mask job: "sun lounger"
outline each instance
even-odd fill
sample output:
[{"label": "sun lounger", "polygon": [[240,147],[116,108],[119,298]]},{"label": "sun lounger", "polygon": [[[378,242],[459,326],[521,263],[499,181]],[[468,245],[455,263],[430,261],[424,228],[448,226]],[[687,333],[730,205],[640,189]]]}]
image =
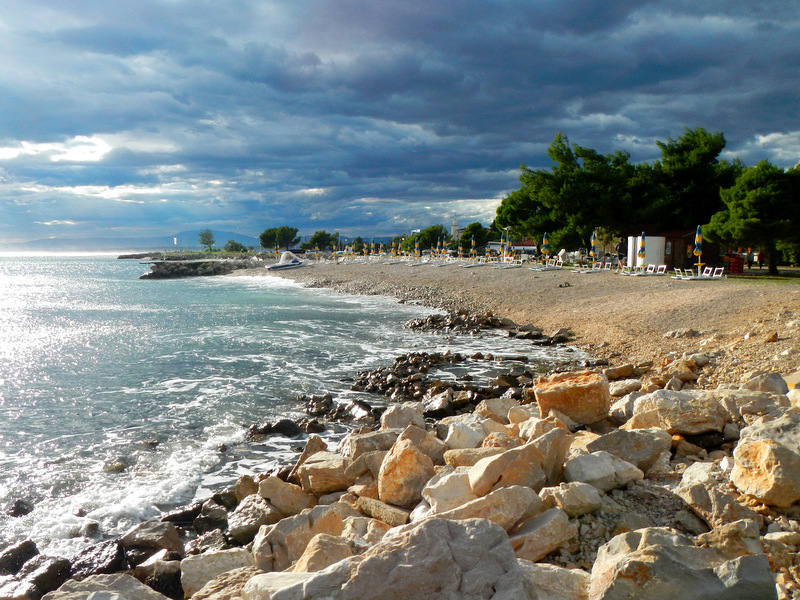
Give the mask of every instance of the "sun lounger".
[{"label": "sun lounger", "polygon": [[563,262],[560,258],[558,259],[549,259],[544,265],[535,267],[529,267],[530,270],[539,271],[545,271],[563,269]]},{"label": "sun lounger", "polygon": [[666,274],[666,269],[667,267],[664,263],[663,265],[659,265],[656,270],[656,274],[658,275],[662,275]]},{"label": "sun lounger", "polygon": [[[684,269],[684,272],[692,273],[689,275],[683,275],[675,278],[683,280],[691,280],[695,281],[700,280],[706,280],[721,279],[724,272],[724,267],[705,267],[700,275],[696,275],[689,269]],[[679,271],[677,268],[676,273]]]}]

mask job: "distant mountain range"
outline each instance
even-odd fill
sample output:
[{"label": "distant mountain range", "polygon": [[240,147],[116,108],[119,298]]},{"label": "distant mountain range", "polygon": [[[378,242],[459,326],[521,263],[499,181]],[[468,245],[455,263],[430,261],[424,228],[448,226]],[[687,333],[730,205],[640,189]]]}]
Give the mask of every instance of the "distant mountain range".
[{"label": "distant mountain range", "polygon": [[[201,249],[198,238],[199,231],[184,231],[171,236],[165,236],[134,238],[53,238],[3,245],[0,248],[9,251],[105,251],[194,250]],[[230,240],[236,241],[247,247],[251,246],[258,249],[260,245],[258,238],[230,232],[212,230],[215,243],[214,248],[222,248]]]}]

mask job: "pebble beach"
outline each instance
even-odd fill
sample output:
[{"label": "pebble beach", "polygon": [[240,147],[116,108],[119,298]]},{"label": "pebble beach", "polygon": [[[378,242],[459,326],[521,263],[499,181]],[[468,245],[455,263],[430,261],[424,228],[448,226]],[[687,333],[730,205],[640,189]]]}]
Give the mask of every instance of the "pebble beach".
[{"label": "pebble beach", "polygon": [[403,264],[312,262],[310,267],[276,273],[258,269],[236,272],[242,274],[288,277],[309,286],[334,288],[348,293],[381,294],[450,310],[488,311],[521,324],[532,324],[548,332],[566,327],[573,335],[575,343],[595,356],[615,362],[661,362],[671,355],[701,350],[715,355],[714,364],[707,369],[704,380],[709,387],[725,382],[737,382],[755,372],[777,372],[789,376],[800,367],[800,283],[764,281],[757,277],[706,281],[681,281],[665,276],[624,276],[611,272],[581,274],[569,269],[539,272],[527,268],[509,269],[421,266],[413,268]]}]

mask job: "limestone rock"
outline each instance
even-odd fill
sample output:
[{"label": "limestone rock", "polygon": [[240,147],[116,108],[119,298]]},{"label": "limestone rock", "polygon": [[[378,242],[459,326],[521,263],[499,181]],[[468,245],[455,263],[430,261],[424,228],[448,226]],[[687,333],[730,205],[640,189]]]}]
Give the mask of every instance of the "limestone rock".
[{"label": "limestone rock", "polygon": [[286,482],[275,476],[269,476],[262,480],[258,485],[258,494],[267,501],[284,516],[290,516],[298,513],[307,508],[313,507],[317,502],[316,497],[306,492],[299,486]]},{"label": "limestone rock", "polygon": [[[525,404],[525,405],[513,407],[508,411],[507,417],[510,423],[510,424],[521,423],[532,417],[540,418],[541,414],[536,404]],[[535,402],[535,396],[532,392],[531,402]]]},{"label": "limestone rock", "polygon": [[434,473],[433,461],[408,439],[398,440],[381,463],[378,481],[379,497],[384,502],[402,507],[411,507],[422,498],[421,493],[423,488]]},{"label": "limestone rock", "polygon": [[251,553],[242,547],[190,556],[181,561],[180,567],[181,571],[181,582],[186,598],[190,597],[219,575],[237,569],[254,566],[254,559]]},{"label": "limestone rock", "polygon": [[249,579],[263,572],[253,567],[243,567],[241,568],[232,570],[219,575],[210,581],[191,597],[191,600],[242,600],[242,589]]},{"label": "limestone rock", "polygon": [[564,464],[573,440],[573,436],[569,434],[567,430],[562,428],[554,428],[529,442],[533,446],[538,448],[543,457],[541,465],[545,475],[545,485],[552,485],[560,481],[563,473]]},{"label": "limestone rock", "polygon": [[742,519],[751,519],[757,522],[761,523],[764,519],[746,506],[738,502],[736,495],[726,484],[724,475],[714,463],[708,463],[696,462],[685,470],[680,483],[675,489],[675,494],[684,500],[694,513],[703,519],[711,526],[715,528]]},{"label": "limestone rock", "polygon": [[252,577],[242,588],[242,600],[275,600],[282,596],[288,600],[305,600],[302,589],[303,584],[312,578],[313,573],[297,572],[269,572]]},{"label": "limestone rock", "polygon": [[526,441],[516,436],[500,432],[493,432],[485,437],[480,447],[494,447],[504,449],[511,449],[522,445]]},{"label": "limestone rock", "polygon": [[285,516],[273,506],[264,498],[256,493],[246,497],[228,517],[228,534],[230,538],[241,544],[247,544],[253,539],[262,525],[269,525],[277,522]]},{"label": "limestone rock", "polygon": [[300,466],[316,453],[326,451],[328,447],[326,443],[317,434],[311,434],[308,439],[300,456],[296,462],[289,475],[286,480],[295,483],[299,483],[299,479],[297,477],[297,472]]},{"label": "limestone rock", "polygon": [[374,431],[363,433],[352,432],[345,437],[340,444],[340,451],[342,455],[348,457],[353,461],[363,454],[368,452],[381,451],[388,451],[396,441],[401,429],[384,429],[379,431]]},{"label": "limestone rock", "polygon": [[567,461],[564,470],[564,477],[566,481],[571,482],[577,481],[591,484],[598,489],[605,492],[617,488],[622,487],[634,481],[643,479],[644,475],[642,471],[633,465],[607,452],[599,451],[585,455],[577,456]]},{"label": "limestone rock", "polygon": [[688,392],[660,390],[640,397],[634,402],[634,415],[622,428],[627,430],[655,428],[664,430],[671,434],[695,435],[714,431],[721,432],[725,424],[731,420],[728,411],[711,396],[702,392]]},{"label": "limestone rock", "polygon": [[255,576],[244,588],[245,600],[298,600],[306,598],[377,600],[512,600],[531,600],[538,598],[525,572],[515,558],[504,529],[484,519],[460,521],[432,519],[395,529],[378,544],[361,555],[344,560],[323,571],[301,578],[292,585],[273,586],[269,592],[262,591],[262,586],[274,580],[276,573]]},{"label": "limestone rock", "polygon": [[435,514],[437,518],[460,520],[475,518],[484,518],[499,525],[508,531],[521,520],[527,519],[538,513],[542,505],[542,500],[531,488],[520,486],[511,486],[495,490],[484,496],[465,503],[453,509]]},{"label": "limestone rock", "polygon": [[487,457],[501,454],[504,450],[498,447],[483,447],[479,448],[460,448],[447,450],[444,455],[444,461],[446,465],[454,467],[469,467],[473,466],[480,460]]},{"label": "limestone rock", "polygon": [[310,541],[304,552],[295,564],[292,570],[296,572],[313,572],[320,571],[335,563],[355,555],[355,551],[352,543],[343,537],[333,536],[326,534],[317,534]]},{"label": "limestone rock", "polygon": [[393,527],[406,524],[409,520],[409,511],[404,509],[389,505],[379,500],[365,497],[359,497],[357,503],[357,507],[363,514],[383,522]]},{"label": "limestone rock", "polygon": [[431,478],[422,491],[422,496],[428,503],[434,513],[443,512],[450,510],[473,500],[478,497],[472,490],[469,483],[469,477],[467,469],[457,471],[450,469]]},{"label": "limestone rock", "polygon": [[768,560],[765,555],[745,556],[730,560],[712,548],[698,548],[689,538],[665,529],[649,528],[618,535],[600,548],[592,570],[589,595],[592,600],[622,600],[630,598],[646,598],[650,600],[674,600],[678,598],[690,598],[699,600],[777,598]]},{"label": "limestone rock", "polygon": [[258,491],[258,485],[252,476],[248,475],[241,475],[234,484],[234,491],[237,501],[241,502],[246,496],[257,493]]},{"label": "limestone rock", "polygon": [[541,489],[546,482],[547,477],[542,467],[545,457],[534,443],[528,443],[522,446],[480,460],[469,470],[469,482],[473,492],[479,496],[487,495],[491,490],[514,485],[520,485],[530,487],[536,490]]},{"label": "limestone rock", "polygon": [[427,431],[412,424],[406,427],[396,441],[407,440],[416,448],[429,457],[434,464],[439,465],[445,464],[443,457],[448,448],[446,444],[432,433]]},{"label": "limestone rock", "polygon": [[159,550],[164,549],[182,554],[184,550],[183,543],[177,528],[171,523],[152,520],[142,523],[134,527],[121,537],[121,542],[124,548],[137,548],[150,549],[154,553]]},{"label": "limestone rock", "polygon": [[347,517],[360,515],[356,510],[341,502],[328,505],[319,505],[291,517],[284,518],[274,525],[262,527],[253,542],[253,555],[257,567],[264,571],[281,571],[287,569],[302,555],[311,539],[320,532],[336,536],[341,535],[343,528],[343,520]]},{"label": "limestone rock", "polygon": [[739,443],[733,453],[734,465],[731,475],[731,481],[743,492],[769,504],[786,508],[800,499],[800,413],[793,409],[787,411],[779,418],[760,421],[741,430]]},{"label": "limestone rock", "polygon": [[557,507],[561,509],[570,517],[576,517],[597,511],[602,507],[602,500],[597,488],[587,483],[577,482],[562,483],[557,487],[551,487],[543,488],[539,494],[543,502],[543,507],[547,509]]},{"label": "limestone rock", "polygon": [[758,417],[767,416],[781,416],[790,405],[789,397],[758,391],[722,389],[718,389],[707,392],[709,396],[713,397],[727,409],[734,421],[744,421],[750,424],[754,423]]},{"label": "limestone rock", "polygon": [[394,404],[388,407],[386,411],[381,416],[381,429],[403,429],[409,425],[413,425],[421,429],[425,429],[425,420],[424,418],[422,404],[418,402],[405,402],[401,404]]},{"label": "limestone rock", "polygon": [[568,569],[545,563],[535,563],[522,559],[518,559],[521,566],[536,590],[537,598],[541,600],[588,600],[588,592],[590,577],[588,573],[580,569]]},{"label": "limestone rock", "polygon": [[662,453],[671,449],[671,436],[665,431],[657,429],[651,430],[638,429],[629,431],[618,429],[603,435],[586,445],[586,449],[590,452],[605,451],[636,466],[645,473],[650,469]]},{"label": "limestone rock", "polygon": [[[760,528],[758,523],[754,520],[748,519],[743,519],[720,526],[706,533],[699,535],[695,540],[698,545],[715,548],[725,557],[729,559],[736,558],[741,556],[763,554],[764,550],[761,544],[759,532]],[[799,535],[793,532],[792,535]]]},{"label": "limestone rock", "polygon": [[603,375],[610,381],[631,377],[634,373],[634,367],[631,363],[614,367],[608,367],[602,370]]},{"label": "limestone rock", "polygon": [[787,508],[800,499],[800,455],[783,445],[772,440],[739,441],[734,453],[735,464],[731,476],[732,482],[743,492],[771,505]]},{"label": "limestone rock", "polygon": [[542,418],[533,417],[519,424],[519,437],[525,440],[530,441],[540,437],[552,429],[561,428],[568,431],[567,427],[559,420],[552,417]]},{"label": "limestone rock", "polygon": [[789,389],[787,384],[783,377],[778,373],[768,373],[756,376],[741,385],[741,389],[784,395],[788,393]]},{"label": "limestone rock", "polygon": [[102,574],[91,576],[81,581],[69,580],[58,589],[44,595],[41,600],[85,600],[89,599],[106,600],[169,600],[167,597],[153,590],[130,575],[124,574]]},{"label": "limestone rock", "polygon": [[[392,526],[385,522],[377,519],[364,516],[347,517],[344,521],[342,536],[360,546],[370,546],[379,542]],[[397,524],[405,524],[406,521]]]},{"label": "limestone rock", "polygon": [[609,392],[612,397],[622,397],[633,392],[637,392],[642,388],[643,382],[637,379],[623,379],[625,380],[611,382],[609,385]]},{"label": "limestone rock", "polygon": [[642,392],[632,392],[613,402],[610,408],[609,414],[609,418],[612,423],[616,425],[621,425],[628,421],[633,415],[635,400],[644,395]]},{"label": "limestone rock", "polygon": [[560,373],[547,377],[537,378],[534,384],[537,403],[542,415],[546,415],[551,409],[555,409],[581,424],[590,424],[598,422],[606,418],[610,407],[609,383],[604,375],[590,371]]},{"label": "limestone rock", "polygon": [[494,431],[504,431],[504,426],[496,421],[484,418],[479,415],[469,413],[441,419],[440,425],[445,428],[444,440],[448,448],[475,448],[479,446],[487,435]]},{"label": "limestone rock", "polygon": [[488,398],[481,401],[476,407],[474,413],[502,424],[509,424],[508,413],[513,408],[519,407],[519,402],[512,398],[506,397],[499,397],[497,398]]},{"label": "limestone rock", "polygon": [[539,560],[577,535],[578,531],[577,526],[570,522],[568,515],[559,508],[552,508],[522,523],[509,537],[512,546],[517,557],[534,562]]},{"label": "limestone rock", "polygon": [[333,492],[346,490],[354,481],[345,475],[345,471],[347,464],[346,458],[337,453],[324,451],[317,453],[307,459],[298,469],[297,473],[302,487],[306,492],[317,495],[321,495]]}]

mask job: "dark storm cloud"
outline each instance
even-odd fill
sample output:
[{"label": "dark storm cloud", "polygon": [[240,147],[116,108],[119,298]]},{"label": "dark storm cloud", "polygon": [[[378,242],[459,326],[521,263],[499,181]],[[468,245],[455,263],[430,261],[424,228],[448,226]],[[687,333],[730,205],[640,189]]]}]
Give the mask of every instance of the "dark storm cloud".
[{"label": "dark storm cloud", "polygon": [[490,221],[500,197],[518,186],[518,166],[547,167],[546,147],[559,130],[575,142],[605,153],[624,148],[638,161],[658,158],[655,141],[679,136],[685,127],[704,127],[727,135],[726,157],[740,156],[749,165],[764,157],[786,167],[800,160],[800,116],[797,110],[800,9],[791,2],[588,2],[581,0],[407,3],[351,0],[305,2],[145,0],[136,3],[40,0],[26,2],[7,0],[0,8],[0,222],[5,240],[59,235],[102,235],[105,229],[143,235],[166,234],[183,229],[225,226],[256,235],[266,227],[289,223],[308,233],[320,228],[364,235],[395,233],[435,223]]}]

